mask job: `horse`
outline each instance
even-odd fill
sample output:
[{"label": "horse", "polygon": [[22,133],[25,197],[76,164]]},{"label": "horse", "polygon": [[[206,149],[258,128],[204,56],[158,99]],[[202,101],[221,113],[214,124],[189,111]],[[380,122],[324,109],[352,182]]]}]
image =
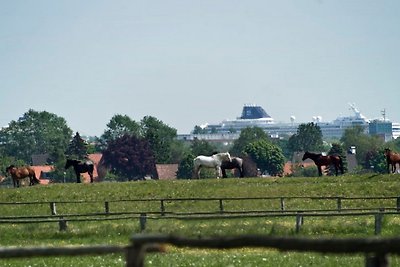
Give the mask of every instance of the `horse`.
[{"label": "horse", "polygon": [[13,180],[13,184],[15,188],[20,186],[20,181],[18,180],[24,179],[28,177],[30,182],[29,184],[30,186],[41,183],[40,182],[39,180],[36,176],[34,171],[31,167],[27,166],[23,167],[17,167],[13,165],[11,165],[6,168],[6,173],[10,174]]},{"label": "horse", "polygon": [[195,178],[199,179],[199,175],[201,167],[211,168],[215,168],[217,177],[218,179],[221,175],[221,166],[223,161],[227,161],[229,162],[231,161],[231,157],[228,151],[224,153],[218,153],[214,154],[211,156],[205,156],[201,155],[196,157],[193,161],[194,169],[194,174]]},{"label": "horse", "polygon": [[238,169],[239,173],[239,177],[242,178],[244,177],[243,163],[243,159],[238,157],[233,157],[232,156],[231,161],[225,161],[227,160],[222,161],[221,168],[222,172],[222,176],[223,178],[227,178],[226,171],[226,169]]},{"label": "horse", "polygon": [[65,167],[65,169],[67,169],[71,166],[73,166],[76,175],[77,181],[77,183],[81,183],[80,174],[83,173],[88,173],[90,177],[90,183],[93,183],[93,179],[94,163],[89,160],[85,162],[82,162],[78,160],[68,159],[67,159]]},{"label": "horse", "polygon": [[400,154],[396,153],[392,151],[388,148],[386,148],[384,152],[385,158],[386,156],[387,166],[387,170],[389,174],[390,172],[389,166],[391,165],[392,167],[392,173],[395,173],[396,171],[396,166],[397,162],[400,166]]},{"label": "horse", "polygon": [[337,155],[329,155],[325,156],[321,154],[312,153],[307,151],[304,154],[302,159],[303,161],[309,158],[309,159],[313,160],[316,165],[317,165],[319,176],[322,176],[322,171],[321,166],[327,166],[334,165],[336,177],[338,175],[338,171],[339,167],[342,175],[344,172],[343,166],[343,162],[341,157]]}]

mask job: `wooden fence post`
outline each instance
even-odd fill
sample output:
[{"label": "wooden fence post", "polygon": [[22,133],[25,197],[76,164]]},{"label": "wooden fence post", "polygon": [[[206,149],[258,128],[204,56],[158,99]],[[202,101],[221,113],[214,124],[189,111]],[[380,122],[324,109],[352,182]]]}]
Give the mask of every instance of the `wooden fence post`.
[{"label": "wooden fence post", "polygon": [[223,214],[224,212],[223,200],[221,199],[220,198],[219,203],[220,214]]},{"label": "wooden fence post", "polygon": [[57,214],[56,209],[56,203],[54,202],[50,202],[50,206],[51,212],[52,215],[56,215]]},{"label": "wooden fence post", "polygon": [[105,213],[107,213],[108,215],[109,211],[109,203],[107,200],[104,205],[105,209]]},{"label": "wooden fence post", "polygon": [[368,255],[366,256],[365,265],[367,267],[385,267],[389,266],[388,257],[387,259],[387,254],[377,254],[373,255]]},{"label": "wooden fence post", "polygon": [[400,212],[400,197],[397,197],[396,204],[397,208],[397,212]]},{"label": "wooden fence post", "polygon": [[62,217],[60,217],[59,224],[59,231],[66,231],[67,229],[67,221]]},{"label": "wooden fence post", "polygon": [[280,199],[280,207],[281,211],[284,211],[285,209],[285,204],[284,199],[282,196]]},{"label": "wooden fence post", "polygon": [[382,225],[383,215],[384,210],[382,207],[379,211],[379,213],[375,214],[375,235],[377,235],[381,234]]},{"label": "wooden fence post", "polygon": [[295,232],[298,233],[300,232],[301,225],[303,225],[303,217],[301,213],[303,212],[298,212],[296,216],[296,227]]},{"label": "wooden fence post", "polygon": [[340,212],[342,208],[342,204],[341,197],[338,197],[337,200],[337,208],[338,212]]},{"label": "wooden fence post", "polygon": [[141,213],[139,220],[140,224],[140,231],[143,232],[145,230],[146,226],[147,218],[147,214],[145,213]]},{"label": "wooden fence post", "polygon": [[142,267],[144,266],[145,250],[143,245],[139,245],[133,244],[129,246],[128,246],[126,250],[126,267]]},{"label": "wooden fence post", "polygon": [[160,208],[161,212],[161,216],[165,216],[165,211],[164,200],[161,200],[160,206],[161,204]]}]

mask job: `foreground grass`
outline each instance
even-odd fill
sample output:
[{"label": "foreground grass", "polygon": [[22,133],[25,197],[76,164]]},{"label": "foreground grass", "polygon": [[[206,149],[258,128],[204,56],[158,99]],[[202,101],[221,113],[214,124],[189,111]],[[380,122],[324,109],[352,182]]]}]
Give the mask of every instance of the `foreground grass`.
[{"label": "foreground grass", "polygon": [[[207,180],[155,181],[119,183],[75,184],[56,184],[45,186],[26,187],[17,189],[9,188],[0,188],[0,202],[57,201],[103,201],[156,198],[227,197],[318,196],[341,196],[345,197],[364,196],[397,196],[400,191],[399,175],[375,175],[353,176],[313,178],[263,178]],[[170,247],[167,254],[151,254],[146,257],[146,266],[312,266],[364,266],[364,255],[349,256],[335,255],[322,255],[311,253],[282,253],[277,251],[246,248],[238,250],[203,250],[179,249]],[[0,224],[0,246],[55,246],[100,244],[127,245],[131,235],[140,231],[138,221],[133,219],[107,222],[70,222],[66,232],[59,232],[57,223],[27,224]],[[264,234],[281,236],[298,235],[294,232],[295,218],[253,218],[247,219],[202,220],[191,221],[173,220],[148,220],[145,232],[199,236],[254,234]],[[374,235],[374,217],[337,217],[333,219],[323,218],[307,218],[299,235],[315,237],[323,236],[340,237],[365,237]],[[73,258],[67,257],[38,258],[19,260],[1,260],[0,266],[125,266],[124,255],[104,255],[106,256]],[[1,205],[2,215],[48,214],[49,206]],[[253,209],[260,210],[279,206],[279,203],[260,201],[234,201],[226,203],[226,209],[239,210]],[[181,210],[192,211],[198,209],[213,209],[219,207],[214,203],[166,203],[167,210]],[[390,215],[384,217],[383,236],[400,236],[400,217]],[[64,213],[73,212],[97,212],[102,209],[101,205],[91,203],[86,205],[59,205],[58,209]],[[330,204],[324,203],[287,201],[287,208],[295,208],[299,206],[306,208],[316,208],[325,207]],[[111,210],[124,210],[159,209],[158,205],[140,207],[130,203],[118,206],[111,205]],[[393,206],[392,202],[360,203],[342,203],[343,207],[354,205]],[[398,257],[391,257],[392,265],[400,264]]]}]

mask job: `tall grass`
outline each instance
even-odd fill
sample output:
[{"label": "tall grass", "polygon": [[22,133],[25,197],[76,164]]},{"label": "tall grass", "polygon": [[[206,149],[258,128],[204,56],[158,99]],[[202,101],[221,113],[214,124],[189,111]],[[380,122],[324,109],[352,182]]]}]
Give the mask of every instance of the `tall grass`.
[{"label": "tall grass", "polygon": [[[129,182],[121,183],[70,184],[54,184],[42,186],[0,189],[0,202],[61,201],[99,201],[85,204],[57,204],[58,211],[65,213],[85,213],[103,211],[102,201],[159,198],[184,198],[251,197],[340,196],[344,197],[367,196],[397,196],[400,192],[399,175],[346,175],[337,177],[305,178],[271,178],[223,179]],[[301,266],[317,265],[322,266],[363,266],[363,256],[320,255],[311,253],[282,253],[271,250],[249,249],[216,251],[206,250],[178,249],[171,247],[167,255],[155,254],[146,257],[147,266]],[[102,244],[127,245],[131,235],[140,231],[138,219],[127,220],[99,222],[69,222],[67,231],[60,232],[56,223],[27,224],[0,224],[0,246],[56,246]],[[285,235],[297,235],[294,230],[295,219],[289,218],[259,218],[200,220],[188,221],[184,220],[148,219],[145,232],[199,236],[251,234]],[[374,217],[357,217],[319,218],[307,218],[299,235],[306,236],[364,237],[374,235]],[[115,254],[106,256],[73,258],[64,257],[1,261],[2,266],[124,266],[124,256]],[[279,202],[256,200],[250,201],[224,201],[224,210],[262,210],[279,207]],[[49,207],[45,205],[1,205],[1,216],[10,215],[29,215],[49,214]],[[166,209],[172,211],[185,211],[218,209],[218,202],[165,202]],[[110,202],[110,211],[126,211],[159,210],[159,203],[140,204],[131,202],[116,203]],[[384,216],[383,236],[398,236],[400,232],[400,219],[397,215]],[[287,209],[301,206],[305,209],[335,207],[335,203],[301,200],[290,200],[285,203]],[[392,202],[360,202],[343,202],[341,207],[366,206],[394,206]],[[397,258],[393,257],[393,263],[400,263]]]}]

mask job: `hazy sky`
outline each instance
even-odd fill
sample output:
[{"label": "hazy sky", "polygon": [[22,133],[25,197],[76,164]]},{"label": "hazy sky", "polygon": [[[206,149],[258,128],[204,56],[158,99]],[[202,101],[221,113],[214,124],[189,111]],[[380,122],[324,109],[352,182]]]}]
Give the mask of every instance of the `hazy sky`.
[{"label": "hazy sky", "polygon": [[328,122],[340,115],[351,115],[348,102],[354,102],[367,118],[378,118],[385,108],[387,117],[393,121],[400,122],[400,0],[378,0],[205,0],[103,1],[97,0],[0,0],[0,126],[5,126],[31,109],[50,112],[65,118],[70,128],[84,135],[101,135],[114,114],[127,115],[137,122],[147,115],[154,116],[182,133],[188,133],[197,125],[239,117],[243,104],[259,104],[276,120],[288,122],[291,115],[296,116],[298,122],[309,122],[313,116],[319,115]]}]

